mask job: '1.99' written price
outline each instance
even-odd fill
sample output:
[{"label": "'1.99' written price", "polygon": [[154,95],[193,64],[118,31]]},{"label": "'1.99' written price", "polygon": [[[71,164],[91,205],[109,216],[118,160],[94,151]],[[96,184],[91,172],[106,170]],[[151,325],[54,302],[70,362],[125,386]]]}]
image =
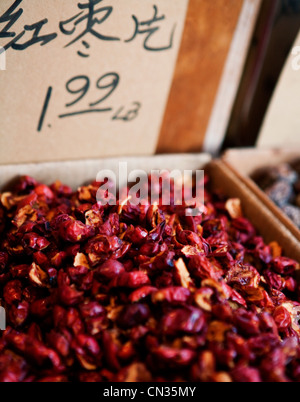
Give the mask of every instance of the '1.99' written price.
[{"label": "'1.99' written price", "polygon": [[[142,105],[139,101],[135,101],[126,106],[120,106],[116,108],[109,106],[102,106],[104,101],[108,100],[118,87],[120,82],[120,77],[118,73],[114,72],[110,72],[103,75],[93,84],[88,76],[84,75],[75,76],[66,83],[66,91],[73,96],[72,100],[65,104],[65,111],[57,117],[61,119],[74,117],[82,115],[98,113],[110,113],[110,120],[117,121],[129,122],[137,118]],[[38,125],[38,131],[42,130],[48,108],[49,108],[51,98],[53,91],[53,87],[49,87],[45,99]],[[93,87],[99,92],[98,98],[96,97],[91,101],[87,100]]]}]

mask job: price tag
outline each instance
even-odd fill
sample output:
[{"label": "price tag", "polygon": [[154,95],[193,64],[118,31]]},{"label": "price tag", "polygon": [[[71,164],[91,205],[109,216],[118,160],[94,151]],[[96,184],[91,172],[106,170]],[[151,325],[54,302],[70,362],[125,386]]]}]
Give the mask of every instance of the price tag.
[{"label": "price tag", "polygon": [[0,164],[31,162],[136,154],[149,154],[154,153],[171,84],[185,21],[188,0],[70,0],[66,1],[56,0],[0,0],[0,61],[1,107]]}]

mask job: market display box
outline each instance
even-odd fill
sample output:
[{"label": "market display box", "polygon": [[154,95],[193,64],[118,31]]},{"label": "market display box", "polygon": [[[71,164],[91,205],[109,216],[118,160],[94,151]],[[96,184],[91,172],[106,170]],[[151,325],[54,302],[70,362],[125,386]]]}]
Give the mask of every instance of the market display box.
[{"label": "market display box", "polygon": [[283,163],[290,163],[299,160],[300,150],[298,149],[260,149],[239,149],[229,150],[223,155],[223,160],[226,165],[236,176],[243,184],[247,186],[252,193],[267,207],[277,220],[279,220],[292,234],[299,242],[300,240],[300,231],[292,221],[259,187],[251,178],[251,175],[261,169],[279,165]]},{"label": "market display box", "polygon": [[69,161],[29,164],[4,165],[0,167],[0,188],[5,189],[10,182],[20,175],[29,175],[44,183],[49,184],[59,180],[75,189],[83,184],[95,180],[98,172],[108,168],[118,176],[119,162],[127,162],[128,172],[137,169],[141,169],[149,173],[154,169],[163,170],[169,170],[180,169],[181,171],[203,169],[209,174],[212,187],[219,190],[228,197],[240,199],[244,215],[251,221],[267,243],[277,241],[283,249],[285,255],[300,262],[300,245],[293,226],[285,223],[286,219],[280,211],[273,212],[275,206],[268,202],[267,198],[247,177],[243,178],[225,163],[220,160],[213,160],[209,154],[185,154],[183,155],[172,155],[139,157],[110,158],[98,160],[91,160]]},{"label": "market display box", "polygon": [[[268,261],[261,259],[267,271],[276,259],[281,260],[281,255],[296,260],[291,262],[288,258],[282,258],[283,263],[292,264],[293,277],[288,270],[280,277],[279,286],[282,291],[286,289],[296,295],[300,258],[300,232],[295,226],[268,198],[249,177],[254,170],[270,165],[288,161],[298,157],[300,153],[298,150],[284,151],[262,151],[257,149],[228,151],[222,159],[213,159],[212,155],[218,154],[224,137],[237,91],[261,4],[261,0],[239,0],[233,5],[221,0],[212,7],[209,1],[202,2],[184,0],[169,2],[161,2],[160,7],[154,5],[149,1],[143,3],[133,0],[109,8],[109,12],[104,20],[111,16],[111,24],[103,24],[102,40],[99,44],[99,39],[89,25],[86,31],[89,41],[77,43],[79,36],[68,43],[66,35],[71,36],[85,19],[91,21],[100,10],[95,10],[90,4],[88,18],[81,16],[78,9],[79,5],[75,1],[61,5],[58,0],[53,0],[51,8],[34,7],[24,2],[24,20],[20,19],[15,27],[16,31],[24,29],[47,15],[49,21],[48,30],[52,33],[53,46],[29,47],[23,54],[7,49],[7,68],[3,69],[3,86],[2,131],[0,138],[0,198],[3,193],[9,191],[11,185],[17,177],[27,175],[48,186],[57,181],[71,187],[73,191],[86,184],[97,181],[99,172],[109,171],[118,178],[121,166],[126,166],[127,173],[137,170],[149,174],[153,171],[189,171],[204,170],[209,176],[208,189],[224,194],[233,204],[237,201],[239,216],[241,218],[239,206],[241,205],[241,213],[254,225],[258,235],[264,239],[264,249],[268,250]],[[149,321],[149,328],[155,329],[161,322],[149,313],[149,317],[144,320],[144,313],[148,311],[148,306],[142,305],[144,299],[152,295],[152,291],[164,290],[171,286],[180,290],[180,296],[174,296],[174,314],[179,323],[179,336],[186,332],[187,336],[179,342],[176,338],[172,344],[167,338],[174,333],[161,333],[164,337],[157,341],[150,338],[149,357],[155,356],[153,362],[159,367],[164,358],[166,362],[166,377],[168,377],[168,368],[176,367],[174,377],[177,382],[177,373],[180,381],[182,374],[193,377],[188,370],[191,363],[206,355],[202,353],[199,336],[202,330],[205,315],[213,312],[213,303],[219,304],[219,293],[224,293],[230,310],[244,321],[243,314],[254,314],[258,320],[265,308],[266,314],[273,314],[278,305],[267,297],[268,284],[257,266],[250,267],[245,257],[244,265],[240,263],[240,249],[236,248],[234,252],[238,257],[233,259],[232,268],[240,270],[240,287],[247,287],[248,273],[253,276],[254,287],[258,289],[259,296],[264,295],[261,304],[253,304],[253,311],[246,311],[248,306],[246,300],[230,286],[230,282],[221,279],[219,266],[211,264],[211,273],[200,275],[193,281],[183,259],[168,259],[158,268],[164,275],[170,265],[176,271],[172,278],[163,278],[162,285],[150,281],[153,272],[148,271],[150,280],[145,280],[146,272],[142,272],[144,260],[139,260],[144,254],[139,255],[131,254],[127,266],[119,262],[123,258],[107,253],[103,259],[95,260],[89,258],[97,253],[88,252],[86,257],[79,243],[79,249],[68,247],[69,256],[64,250],[57,249],[57,254],[46,261],[51,265],[55,258],[62,258],[62,262],[58,261],[54,268],[46,266],[54,277],[45,274],[41,263],[35,261],[29,264],[30,272],[26,271],[28,267],[21,267],[21,275],[28,275],[31,281],[46,294],[51,287],[51,279],[55,283],[53,295],[59,299],[61,309],[71,310],[70,317],[83,307],[88,298],[98,303],[105,317],[110,320],[111,327],[102,326],[102,322],[95,323],[96,333],[91,326],[91,338],[81,338],[82,348],[72,351],[74,358],[65,369],[66,375],[51,377],[52,371],[46,379],[64,381],[76,374],[80,380],[92,378],[97,381],[140,381],[141,372],[145,371],[144,354],[137,362],[135,358],[134,342],[130,340],[120,349],[114,338],[116,327],[123,328],[118,334],[122,336],[132,328],[137,329],[136,336],[138,342],[143,323]],[[244,367],[237,366],[237,372],[233,372],[232,365],[228,364],[228,372],[222,371],[223,363],[216,369],[216,373],[210,377],[205,368],[199,365],[199,370],[194,377],[202,381],[203,374],[217,382],[245,379],[249,380],[253,371],[249,364],[251,374],[243,372]],[[215,244],[205,243],[205,228],[193,222],[195,230],[191,232],[192,239],[187,241],[187,254],[190,258],[198,253],[199,237],[204,237],[201,252],[208,258],[213,252]],[[85,290],[76,294],[75,277],[81,268],[84,275],[95,274],[97,269],[100,276],[98,288],[93,289],[94,294],[84,297]],[[208,321],[211,339],[217,339],[221,334],[221,339],[228,330],[228,325],[221,309],[219,321]],[[195,292],[205,289],[203,278],[210,280],[216,289],[216,300],[210,297],[212,305],[207,306],[206,296],[198,303]],[[63,237],[66,233],[64,225],[62,231],[57,234],[59,242],[75,243],[85,242],[85,234],[79,235],[75,228],[72,232],[72,237]],[[174,222],[178,225],[168,235],[172,248],[177,239],[173,233],[190,232],[181,226],[180,215],[174,214]],[[292,325],[300,333],[298,320],[298,304],[295,300],[295,304],[288,305]],[[67,267],[63,267],[64,262],[62,254],[74,260],[73,266],[79,270],[72,271],[74,280],[68,282]],[[89,360],[82,351],[86,347],[94,346],[97,335],[102,336],[97,341],[95,356]],[[164,256],[165,250],[159,248],[149,252],[149,265],[153,264],[154,258]],[[277,374],[275,362],[265,375],[261,375],[258,367],[255,378],[272,379],[273,371]],[[218,225],[215,229],[215,222],[226,222],[226,216],[219,220],[216,218],[213,222],[213,232],[226,236],[227,228],[232,229],[228,223],[225,231],[220,229]],[[124,301],[115,299],[111,294],[124,287],[126,288]],[[121,242],[134,226],[129,218],[129,224],[116,240]],[[106,265],[111,259],[116,265],[106,278],[103,274]],[[95,361],[100,356],[107,361],[109,369],[97,372],[102,366]],[[65,216],[67,220],[61,222],[72,225],[90,226],[79,221],[72,222],[75,218]],[[161,225],[169,225],[173,214],[168,222],[165,218],[153,225],[155,231]],[[11,1],[5,0],[0,8],[0,16],[11,5]],[[68,371],[78,361],[82,368],[81,372],[72,373]],[[195,52],[190,51],[192,38],[195,44],[202,44],[203,50],[199,58],[199,46],[194,46]],[[16,297],[17,304],[9,307],[7,322],[14,322],[9,315],[19,305]],[[127,308],[138,308],[132,313],[134,324],[130,327],[131,313],[126,316]],[[75,214],[78,205],[70,201],[68,210]],[[245,324],[245,341],[249,341],[252,335]],[[131,298],[133,290],[147,292],[137,297]],[[132,284],[129,280],[130,273],[138,277],[137,283]],[[202,149],[210,153],[177,154],[176,152],[197,152]],[[88,220],[90,210],[83,209],[79,211]],[[254,229],[246,222],[249,226],[253,242],[262,240],[253,237]],[[245,234],[241,230],[237,236],[236,245],[239,246],[239,240]],[[20,344],[16,335],[17,343],[10,339],[17,352]],[[119,202],[117,211],[121,214],[125,204]],[[5,270],[10,257],[7,252],[4,261]],[[266,352],[259,356],[260,363],[270,352]],[[44,321],[43,311],[37,319],[38,323]],[[164,313],[164,306],[158,305],[157,312]],[[99,243],[105,243],[99,228]],[[169,301],[159,295],[156,302]],[[210,56],[212,52],[219,55],[217,61]],[[17,240],[24,241],[23,236],[24,232],[20,232]],[[202,61],[213,60],[213,67],[205,62],[202,66]],[[103,224],[102,215],[94,225]],[[238,335],[238,331],[232,327],[232,336]],[[140,29],[145,25],[150,27],[148,32]],[[282,339],[276,339],[278,348],[283,347],[280,343]],[[34,375],[28,379],[39,380],[39,375]],[[111,235],[118,225],[112,223]],[[67,299],[68,290],[75,301]],[[127,34],[135,28],[135,34],[131,37]],[[31,301],[26,304],[28,311],[32,308]],[[14,330],[23,327],[18,324],[12,326]],[[199,325],[195,330],[186,329],[189,325],[193,327]],[[27,93],[31,93],[31,102],[27,101]],[[144,276],[140,285],[138,273]],[[120,228],[123,223],[116,213]],[[142,374],[142,382],[147,377],[147,372]],[[119,187],[128,184],[119,180]],[[272,243],[277,253],[270,247],[265,246]],[[24,338],[27,343],[31,343],[31,337]],[[149,231],[147,226],[146,235],[152,234],[153,230]],[[31,66],[39,66],[39,73]],[[15,116],[15,110],[19,110],[21,115]],[[122,282],[122,274],[129,283]],[[100,342],[103,349],[97,353]],[[74,333],[73,346],[78,334]],[[213,359],[215,352],[208,350]],[[129,248],[138,244],[132,241]],[[271,302],[272,313],[267,309]],[[11,215],[7,214],[6,218],[12,221]],[[188,305],[186,310],[182,307],[188,301]],[[199,350],[199,356],[194,353],[194,349]],[[154,350],[159,350],[160,354],[155,355]],[[221,254],[225,251],[222,242]],[[220,208],[224,208],[224,203],[220,202]],[[272,284],[270,290],[278,288]],[[122,364],[118,364],[118,357],[122,360]],[[49,228],[54,232],[51,221]],[[208,46],[208,39],[214,44]],[[140,253],[139,247],[136,247],[136,253]],[[123,323],[119,324],[118,319],[123,319]],[[158,152],[164,154],[152,156]],[[155,232],[152,241],[159,232]],[[252,254],[252,242],[249,249]],[[35,318],[35,312],[29,312]],[[31,1],[38,5],[38,0]],[[224,25],[224,18],[229,20]],[[153,37],[158,32],[161,36]],[[251,296],[254,301],[255,291]],[[176,153],[167,155],[168,151]],[[124,180],[129,178],[122,174]],[[154,222],[154,211],[151,218]],[[60,211],[58,215],[66,215]],[[149,35],[141,38],[144,33]],[[149,284],[156,286],[148,286],[140,287]],[[91,314],[87,319],[94,318]],[[4,375],[10,374],[9,369]],[[157,26],[152,24],[162,22]],[[0,314],[2,305],[0,299]],[[266,309],[263,303],[268,303]],[[135,314],[138,318],[135,324]],[[133,373],[128,369],[133,367]],[[293,377],[298,377],[298,371]],[[90,273],[91,267],[95,271]],[[117,351],[121,353],[117,358]],[[214,13],[214,18],[209,17]],[[217,318],[212,315],[212,320]],[[25,334],[20,331],[20,336]],[[219,39],[218,43],[214,35]],[[21,260],[23,256],[18,254]],[[196,237],[195,246],[193,242]],[[230,217],[235,220],[235,216]],[[193,335],[197,335],[194,340]]]}]

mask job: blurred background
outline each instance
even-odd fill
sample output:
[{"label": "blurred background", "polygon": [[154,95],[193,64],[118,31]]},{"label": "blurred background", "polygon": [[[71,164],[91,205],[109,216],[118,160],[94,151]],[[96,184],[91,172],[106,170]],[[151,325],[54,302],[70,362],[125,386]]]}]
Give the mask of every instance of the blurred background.
[{"label": "blurred background", "polygon": [[263,0],[261,10],[250,47],[250,49],[242,79],[234,106],[228,129],[225,136],[224,148],[240,146],[251,146],[255,145],[263,120],[275,88],[287,58],[300,29],[300,0]]}]

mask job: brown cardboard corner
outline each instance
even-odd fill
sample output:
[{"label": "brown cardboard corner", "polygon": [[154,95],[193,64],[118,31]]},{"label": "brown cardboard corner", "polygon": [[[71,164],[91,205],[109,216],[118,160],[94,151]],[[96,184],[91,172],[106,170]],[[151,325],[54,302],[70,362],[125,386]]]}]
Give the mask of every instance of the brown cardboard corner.
[{"label": "brown cardboard corner", "polygon": [[297,238],[272,211],[251,189],[244,180],[241,180],[239,176],[221,160],[210,162],[207,168],[211,178],[213,186],[218,188],[224,192],[227,196],[241,199],[244,214],[253,224],[267,243],[271,243],[273,241],[277,241],[283,249],[285,255],[298,261],[300,261],[300,244]]},{"label": "brown cardboard corner", "polygon": [[[6,49],[0,55],[0,103],[1,134],[0,139],[0,164],[40,162],[134,155],[154,154],[171,85],[185,22],[188,0],[160,0],[156,5],[150,0],[129,0],[108,2],[92,1],[88,7],[75,0],[25,1],[0,0],[0,20],[9,22],[0,38],[0,48]],[[42,25],[35,31],[25,26],[37,26],[39,20]],[[5,69],[1,64],[5,56]],[[147,29],[141,29],[145,24]]]}]

